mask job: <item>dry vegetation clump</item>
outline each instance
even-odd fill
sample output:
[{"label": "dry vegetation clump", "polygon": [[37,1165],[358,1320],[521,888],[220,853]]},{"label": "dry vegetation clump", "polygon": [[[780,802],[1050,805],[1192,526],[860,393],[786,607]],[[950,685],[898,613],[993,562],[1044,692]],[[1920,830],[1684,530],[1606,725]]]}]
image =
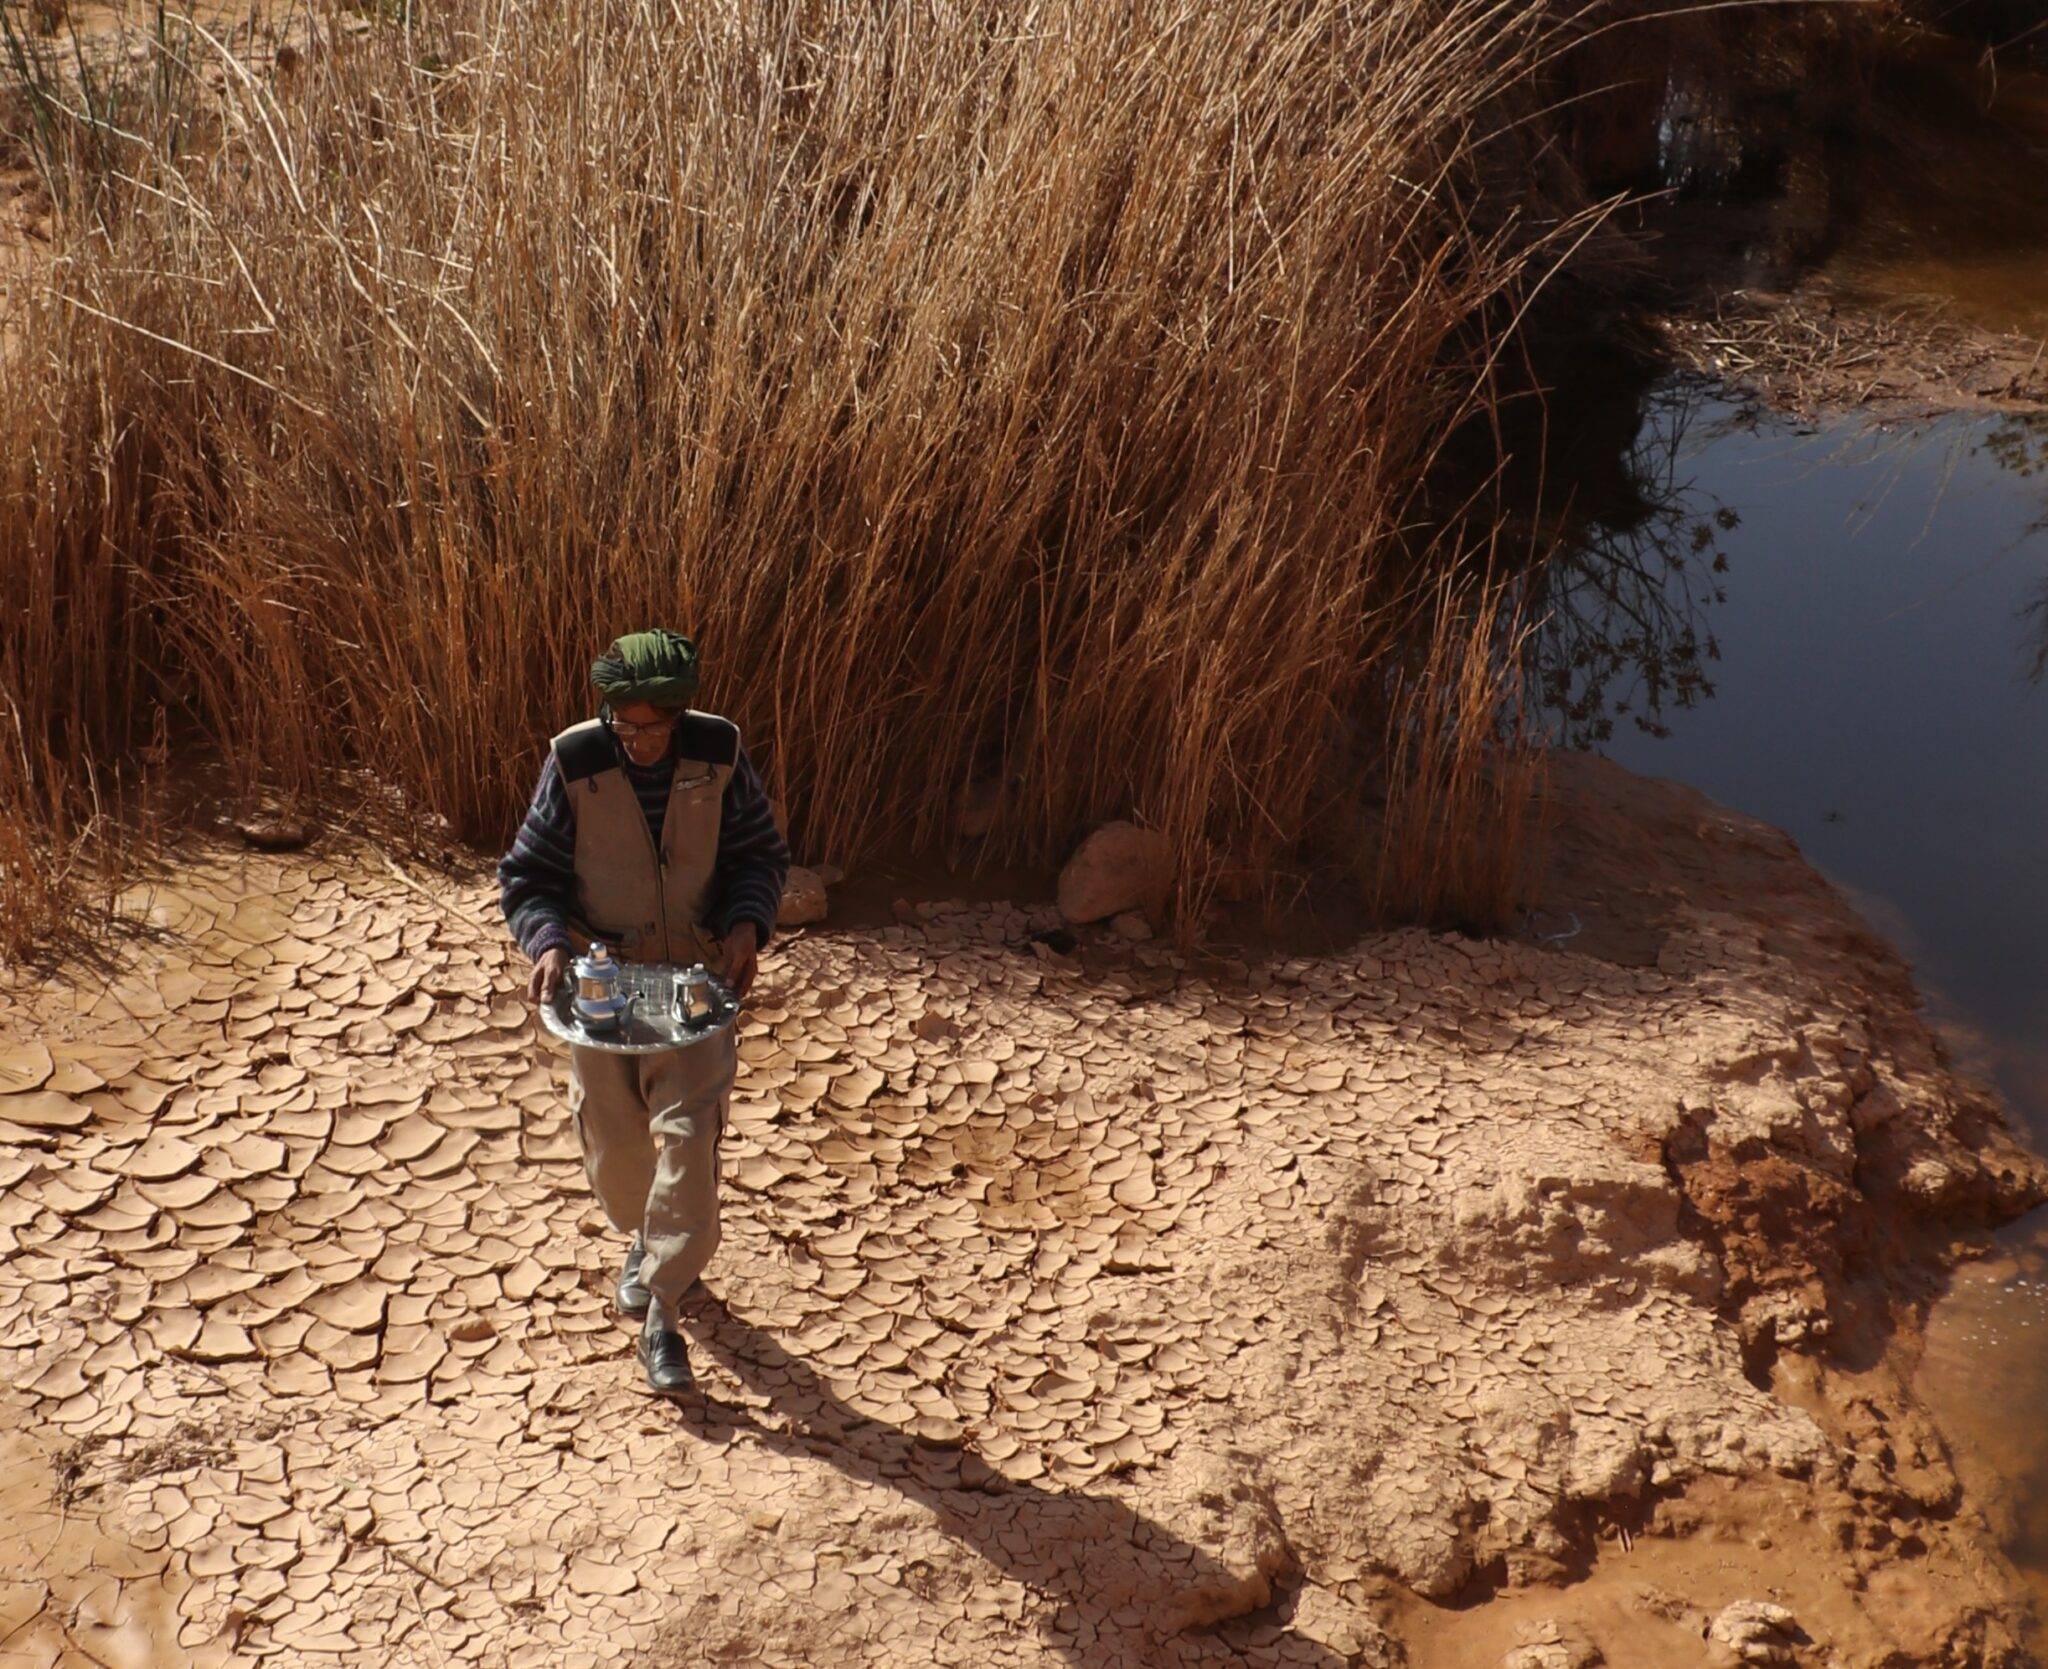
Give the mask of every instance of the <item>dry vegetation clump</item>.
[{"label": "dry vegetation clump", "polygon": [[[224,755],[244,784],[308,794],[343,766],[371,766],[466,838],[502,840],[531,781],[541,737],[586,708],[586,658],[612,634],[650,620],[684,625],[707,646],[707,700],[744,724],[812,857],[941,844],[964,790],[997,775],[1017,786],[988,856],[1044,862],[1095,820],[1131,814],[1170,835],[1190,904],[1221,866],[1269,874],[1356,821],[1336,814],[1376,769],[1429,762],[1391,841],[1486,846],[1453,887],[1461,916],[1504,906],[1523,824],[1442,778],[1487,756],[1513,703],[1487,572],[1419,502],[1446,435],[1485,418],[1495,361],[1533,276],[1577,231],[1525,199],[1526,77],[1555,19],[1534,0],[1269,0],[944,6],[893,0],[450,2],[255,74],[197,23],[168,16],[117,87],[44,80],[27,105],[61,223],[46,283],[21,300],[0,416],[0,674],[12,757],[0,780],[10,931],[85,792],[87,761],[135,760],[154,735]],[[1419,854],[1380,873],[1389,908],[1430,915],[1444,867]]]}]

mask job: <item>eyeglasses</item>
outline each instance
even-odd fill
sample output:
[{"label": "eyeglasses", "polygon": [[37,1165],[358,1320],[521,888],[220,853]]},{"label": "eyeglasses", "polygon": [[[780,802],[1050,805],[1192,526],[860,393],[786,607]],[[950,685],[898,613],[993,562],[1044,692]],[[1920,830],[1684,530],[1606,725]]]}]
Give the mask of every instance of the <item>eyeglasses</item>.
[{"label": "eyeglasses", "polygon": [[630,741],[645,737],[650,738],[663,737],[671,734],[679,720],[679,715],[665,719],[646,723],[638,723],[607,716],[604,721],[611,732],[621,740]]}]

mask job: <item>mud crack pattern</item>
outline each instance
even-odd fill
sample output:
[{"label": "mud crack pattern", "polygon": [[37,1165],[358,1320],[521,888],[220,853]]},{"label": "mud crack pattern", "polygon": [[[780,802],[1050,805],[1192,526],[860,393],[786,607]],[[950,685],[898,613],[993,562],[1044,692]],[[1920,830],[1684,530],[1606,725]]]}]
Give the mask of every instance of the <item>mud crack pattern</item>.
[{"label": "mud crack pattern", "polygon": [[609,1290],[622,1246],[586,1194],[556,1049],[534,1029],[488,890],[341,859],[219,853],[126,898],[140,933],[117,966],[18,991],[0,1038],[0,1374],[12,1389],[0,1629],[21,1661],[365,1663],[1164,1664],[1400,1662],[1384,1626],[1389,1585],[1448,1600],[1488,1568],[1543,1581],[1612,1514],[1704,1474],[1847,1477],[1836,1436],[1750,1381],[1731,1285],[1815,1326],[1816,1285],[1740,1274],[1688,1205],[1669,1136],[1710,1154],[1716,1122],[1832,1175],[1854,1162],[1852,1109],[1886,1070],[1853,1012],[1727,974],[1770,964],[1752,927],[1700,912],[1649,966],[1404,931],[1327,958],[1187,964],[1166,948],[1102,943],[1071,959],[1032,941],[1048,914],[999,905],[906,906],[894,928],[778,941],[742,1027],[740,1083],[722,1153],[725,1238],[685,1323],[704,1397],[679,1409],[646,1398]]}]

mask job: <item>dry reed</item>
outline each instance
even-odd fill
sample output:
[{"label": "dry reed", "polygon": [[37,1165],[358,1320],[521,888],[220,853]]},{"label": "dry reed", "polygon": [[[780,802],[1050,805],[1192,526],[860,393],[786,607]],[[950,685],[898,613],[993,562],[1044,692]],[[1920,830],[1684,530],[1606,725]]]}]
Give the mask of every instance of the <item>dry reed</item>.
[{"label": "dry reed", "polygon": [[17,948],[90,759],[133,759],[155,729],[223,756],[244,785],[313,795],[342,767],[370,766],[469,840],[506,838],[550,732],[587,710],[586,662],[618,630],[664,621],[701,637],[710,704],[740,720],[813,860],[942,844],[963,791],[996,775],[1015,784],[989,857],[1048,862],[1094,821],[1132,814],[1171,836],[1189,903],[1219,867],[1267,875],[1331,836],[1364,733],[1404,817],[1440,855],[1377,876],[1389,911],[1486,919],[1508,908],[1522,823],[1500,812],[1497,604],[1455,535],[1419,512],[1444,436],[1486,415],[1493,365],[1536,254],[1561,238],[1525,211],[1509,118],[1551,14],[1532,0],[1249,0],[939,5],[908,0],[450,1],[258,75],[200,26],[172,18],[117,103],[37,107],[61,217],[60,251],[17,314],[0,418],[0,680],[25,744],[0,779],[0,883]]},{"label": "dry reed", "polygon": [[1384,801],[1369,813],[1361,845],[1370,856],[1368,901],[1373,912],[1386,921],[1419,918],[1480,931],[1498,924],[1504,907],[1529,898],[1539,843],[1530,838],[1543,818],[1544,757],[1521,686],[1528,627],[1507,610],[1502,592],[1482,589],[1476,606],[1447,584],[1416,662],[1396,675],[1383,771]]}]

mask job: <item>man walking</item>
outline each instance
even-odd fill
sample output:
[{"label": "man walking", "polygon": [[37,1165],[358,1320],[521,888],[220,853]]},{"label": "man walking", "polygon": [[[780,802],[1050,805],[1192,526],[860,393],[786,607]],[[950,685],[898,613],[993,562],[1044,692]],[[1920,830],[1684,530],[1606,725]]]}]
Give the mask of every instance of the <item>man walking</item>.
[{"label": "man walking", "polygon": [[[567,974],[571,955],[600,940],[627,960],[711,965],[743,997],[753,981],[758,953],[773,930],[790,858],[760,781],[730,721],[688,708],[699,682],[699,654],[689,638],[656,628],[617,639],[592,666],[600,715],[554,736],[523,826],[498,867],[502,907],[513,936],[533,962],[528,996],[545,1001]],[[685,1393],[693,1381],[677,1323],[680,1304],[719,1244],[717,1150],[735,1070],[735,1040],[730,1030],[682,1050],[638,1056],[572,1046],[570,1102],[591,1187],[614,1225],[634,1236],[615,1290],[621,1313],[644,1318],[637,1352],[651,1388],[667,1396]]]}]

